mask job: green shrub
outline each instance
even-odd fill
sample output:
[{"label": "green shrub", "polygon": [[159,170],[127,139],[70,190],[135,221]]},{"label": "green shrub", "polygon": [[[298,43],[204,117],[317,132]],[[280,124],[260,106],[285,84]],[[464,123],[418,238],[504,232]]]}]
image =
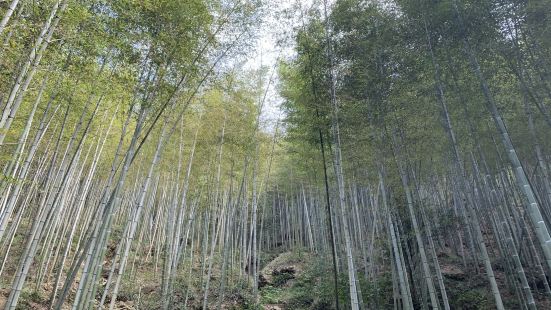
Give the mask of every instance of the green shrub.
[{"label": "green shrub", "polygon": [[455,308],[467,310],[475,310],[490,309],[490,306],[488,304],[488,296],[485,296],[485,294],[479,290],[470,290],[463,292],[459,295],[455,301],[454,306]]}]

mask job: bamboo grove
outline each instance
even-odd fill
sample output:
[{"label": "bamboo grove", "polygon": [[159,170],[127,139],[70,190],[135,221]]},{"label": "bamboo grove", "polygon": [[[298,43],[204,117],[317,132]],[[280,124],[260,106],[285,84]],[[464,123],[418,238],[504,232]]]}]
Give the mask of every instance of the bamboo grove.
[{"label": "bamboo grove", "polygon": [[[6,0],[0,4],[0,307],[11,309],[541,309],[551,308],[551,190],[549,133],[551,129],[551,2],[547,0],[385,0],[285,1],[290,7],[281,12],[275,2],[250,0],[131,1],[127,0]],[[252,69],[245,65],[267,19],[286,29],[275,65]],[[271,115],[267,106],[278,98],[282,102],[276,115]]]},{"label": "bamboo grove", "polygon": [[[283,244],[297,244],[332,256],[333,280],[335,288],[333,306],[354,309],[544,309],[549,307],[550,217],[548,134],[550,129],[548,109],[551,99],[548,65],[550,58],[549,31],[550,5],[549,1],[371,1],[343,0],[330,3],[323,1],[312,7],[298,5],[299,17],[295,31],[296,57],[282,62],[280,91],[286,116],[285,157],[289,164],[282,166],[276,179],[281,180],[293,175],[293,182],[275,190],[274,217],[283,214],[276,237]],[[260,241],[278,245],[269,239]]]}]

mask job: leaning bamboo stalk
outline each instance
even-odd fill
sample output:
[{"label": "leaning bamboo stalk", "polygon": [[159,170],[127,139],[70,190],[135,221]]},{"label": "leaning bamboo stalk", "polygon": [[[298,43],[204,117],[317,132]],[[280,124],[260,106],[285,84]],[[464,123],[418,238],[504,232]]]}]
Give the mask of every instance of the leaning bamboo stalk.
[{"label": "leaning bamboo stalk", "polygon": [[[0,145],[2,144],[6,135],[6,131],[9,129],[23,99],[23,97],[35,74],[40,63],[42,57],[59,22],[61,15],[59,14],[66,9],[69,0],[63,0],[63,2],[57,1],[35,44],[29,56],[29,59],[22,69],[17,79],[16,83],[11,91],[4,110],[0,119],[0,126],[3,130],[0,134]],[[23,83],[23,77],[26,75],[25,81]]]},{"label": "leaning bamboo stalk", "polygon": [[162,148],[163,148],[166,131],[166,125],[169,118],[166,118],[157,146],[156,150],[151,163],[147,177],[142,187],[135,215],[128,220],[131,222],[129,231],[126,237],[126,245],[122,256],[120,265],[115,282],[112,294],[109,308],[110,310],[114,309],[116,299],[119,289],[122,277],[129,254],[131,244],[135,234],[140,216],[144,206],[145,197],[150,185],[153,172],[160,158]]},{"label": "leaning bamboo stalk", "polygon": [[76,147],[76,151],[68,162],[68,167],[61,177],[61,188],[57,190],[51,201],[53,203],[48,203],[43,210],[42,214],[33,225],[33,232],[28,240],[24,254],[20,264],[20,268],[15,280],[13,281],[12,288],[7,304],[8,309],[15,309],[23,286],[34,258],[40,240],[44,231],[44,226],[47,226],[51,222],[52,218],[57,216],[59,212],[59,205],[55,205],[64,194],[68,180],[70,176],[70,172],[73,170],[75,161],[86,138],[90,128],[90,126],[97,112],[103,97],[100,97],[85,127],[83,134]]},{"label": "leaning bamboo stalk", "polygon": [[12,1],[9,6],[4,15],[4,16],[0,22],[0,36],[2,33],[9,21],[11,16],[15,10],[16,6],[17,7],[19,0],[12,0]]},{"label": "leaning bamboo stalk", "polygon": [[[423,239],[417,220],[413,205],[414,205],[413,199],[410,188],[410,181],[406,171],[403,166],[398,147],[396,140],[395,142],[395,160],[398,167],[399,173],[404,191],[406,196],[406,201],[417,244],[421,260],[423,276],[428,290],[432,306],[434,309],[438,309],[439,305],[432,277],[431,272],[426,253]],[[394,135],[394,141],[396,138]]]},{"label": "leaning bamboo stalk", "polygon": [[402,268],[403,265],[401,253],[399,250],[398,243],[394,226],[391,214],[388,210],[387,201],[387,196],[386,189],[383,177],[384,175],[381,168],[379,171],[379,178],[382,201],[382,206],[387,214],[388,220],[387,218],[388,226],[388,230],[390,231],[391,243],[393,252],[393,256],[395,260],[395,264],[394,265],[397,271],[398,275],[400,290],[404,309],[409,310],[414,309],[410,290],[408,285],[406,276],[407,270]]}]

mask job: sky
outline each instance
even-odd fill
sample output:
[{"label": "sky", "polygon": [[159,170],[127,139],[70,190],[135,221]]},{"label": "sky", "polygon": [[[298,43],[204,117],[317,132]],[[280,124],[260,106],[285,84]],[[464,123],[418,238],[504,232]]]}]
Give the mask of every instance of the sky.
[{"label": "sky", "polygon": [[[258,69],[265,65],[270,71],[267,75],[266,79],[268,81],[274,70],[276,70],[273,80],[269,87],[263,109],[262,120],[262,128],[270,132],[274,130],[276,122],[283,116],[280,107],[283,100],[277,91],[278,80],[276,63],[281,59],[289,59],[293,57],[294,53],[294,30],[299,12],[294,12],[292,8],[299,2],[302,7],[306,8],[312,5],[313,0],[271,0],[267,9],[269,12],[266,17],[263,24],[259,26],[257,38],[255,45],[255,50],[250,56],[244,67],[248,69]],[[291,12],[295,13],[294,18],[291,18],[283,12]],[[286,42],[282,44],[277,44],[282,40]]]}]

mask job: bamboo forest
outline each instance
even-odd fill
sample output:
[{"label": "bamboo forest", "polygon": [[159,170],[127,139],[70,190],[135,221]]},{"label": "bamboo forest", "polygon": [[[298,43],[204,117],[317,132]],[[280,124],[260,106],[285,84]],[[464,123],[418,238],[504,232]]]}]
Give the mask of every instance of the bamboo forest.
[{"label": "bamboo forest", "polygon": [[150,309],[351,310],[551,309],[551,48],[551,0],[0,0],[0,309]]}]

